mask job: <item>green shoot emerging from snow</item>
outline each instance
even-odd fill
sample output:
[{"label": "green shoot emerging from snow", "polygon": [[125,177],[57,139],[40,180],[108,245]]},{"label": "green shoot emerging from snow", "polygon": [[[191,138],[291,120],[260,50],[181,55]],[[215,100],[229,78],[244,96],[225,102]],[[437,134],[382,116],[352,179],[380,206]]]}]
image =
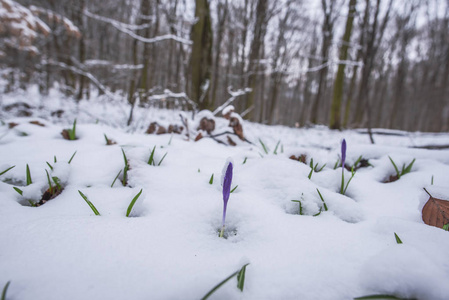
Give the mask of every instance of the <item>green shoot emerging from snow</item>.
[{"label": "green shoot emerging from snow", "polygon": [[96,208],[91,201],[88,200],[87,196],[85,196],[79,189],[78,191],[81,196],[89,206],[95,214],[95,215],[100,216],[100,214]]},{"label": "green shoot emerging from snow", "polygon": [[351,175],[350,179],[346,183],[346,185],[344,185],[344,169],[342,172],[342,184],[340,192],[343,195],[345,195],[347,189],[349,185],[349,184],[353,178],[355,174],[355,171],[353,166],[351,169]]},{"label": "green shoot emerging from snow", "polygon": [[134,197],[129,205],[126,213],[126,217],[129,217],[136,202],[140,196],[143,190],[142,188],[139,193]]},{"label": "green shoot emerging from snow", "polygon": [[57,188],[57,189],[62,190],[62,187],[60,183],[60,179],[58,177],[54,176],[53,175],[52,179],[55,184]]},{"label": "green shoot emerging from snow", "polygon": [[124,162],[125,165],[123,171],[124,171],[123,174],[123,180],[122,182],[123,186],[126,186],[127,182],[127,175],[129,168],[128,160],[125,153],[123,149],[121,149],[123,154]]},{"label": "green shoot emerging from snow", "polygon": [[277,155],[277,151],[281,141],[279,140],[275,147],[274,152],[273,150],[273,154]]},{"label": "green shoot emerging from snow", "polygon": [[121,174],[122,170],[120,170],[117,175],[114,179],[111,185],[112,188],[115,183],[120,174]]},{"label": "green shoot emerging from snow", "polygon": [[213,184],[214,176],[214,174],[212,174],[210,178],[209,183],[211,186]]},{"label": "green shoot emerging from snow", "polygon": [[229,192],[232,193],[238,188],[238,185],[237,185]]},{"label": "green shoot emerging from snow", "polygon": [[313,159],[312,157],[309,165],[311,169],[310,174],[309,172],[308,178],[311,179],[313,172],[316,172],[317,173],[323,170],[326,165],[325,163],[321,168],[318,168],[318,164],[317,162],[314,166],[314,163]]},{"label": "green shoot emerging from snow", "polygon": [[316,189],[318,193],[321,200],[322,200],[325,211],[328,211],[328,208],[325,202],[323,197],[318,188]]},{"label": "green shoot emerging from snow", "polygon": [[250,264],[249,263],[244,265],[241,269],[235,272],[229,276],[219,283],[208,292],[201,300],[205,300],[207,299],[216,291],[228,281],[234,277],[237,276],[237,287],[242,291],[243,291],[245,278],[246,268],[246,266]]},{"label": "green shoot emerging from snow", "polygon": [[290,201],[299,203],[299,209],[298,213],[299,215],[303,215],[303,213],[302,202],[299,200],[292,200]]},{"label": "green shoot emerging from snow", "polygon": [[32,184],[32,182],[30,170],[28,163],[26,166],[26,185],[28,185]]},{"label": "green shoot emerging from snow", "polygon": [[68,163],[69,165],[71,163],[73,159],[77,152],[78,151],[75,151],[69,160]]},{"label": "green shoot emerging from snow", "polygon": [[[156,163],[154,157],[156,146],[154,146],[152,150],[149,158],[148,163],[150,165],[156,166]],[[162,162],[168,153],[167,151],[157,165],[158,166],[160,166]]]},{"label": "green shoot emerging from snow", "polygon": [[402,244],[403,243],[399,237],[396,233],[394,233],[397,244]]},{"label": "green shoot emerging from snow", "polygon": [[76,140],[76,118],[73,123],[72,129],[70,130],[69,128],[68,132],[69,136],[69,140]]},{"label": "green shoot emerging from snow", "polygon": [[53,188],[51,183],[50,176],[47,170],[44,171],[46,171],[47,179],[49,187],[49,190],[52,195],[53,192]]},{"label": "green shoot emerging from snow", "polygon": [[22,196],[23,196],[23,191],[20,189],[16,187],[13,187],[14,190]]},{"label": "green shoot emerging from snow", "polygon": [[400,172],[396,164],[390,156],[388,156],[396,172],[396,175],[398,179],[402,178],[400,177],[407,174],[411,172],[412,167],[416,159],[414,159],[406,166],[404,163]]},{"label": "green shoot emerging from snow", "polygon": [[449,223],[448,223],[444,225],[443,225],[442,229],[446,231],[449,231]]},{"label": "green shoot emerging from snow", "polygon": [[264,150],[265,154],[268,154],[269,150],[260,138],[259,137],[259,141],[262,146],[263,150]]},{"label": "green shoot emerging from snow", "polygon": [[8,281],[5,285],[2,292],[1,299],[2,300],[6,300],[6,297],[7,291],[11,281]]},{"label": "green shoot emerging from snow", "polygon": [[0,176],[4,174],[15,167],[16,166],[11,166],[13,167],[10,167],[5,170],[1,172],[0,171]]},{"label": "green shoot emerging from snow", "polygon": [[76,118],[73,123],[72,129],[64,129],[61,134],[62,134],[63,138],[67,140],[76,140]]}]

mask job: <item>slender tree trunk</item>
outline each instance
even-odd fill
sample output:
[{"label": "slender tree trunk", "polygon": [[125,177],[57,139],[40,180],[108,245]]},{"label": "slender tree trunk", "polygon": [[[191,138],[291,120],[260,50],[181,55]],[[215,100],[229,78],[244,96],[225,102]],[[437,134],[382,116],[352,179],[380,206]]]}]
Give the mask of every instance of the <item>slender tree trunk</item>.
[{"label": "slender tree trunk", "polygon": [[192,40],[193,42],[190,61],[191,80],[190,89],[190,98],[198,103],[199,109],[213,109],[212,104],[209,99],[208,92],[210,86],[212,59],[212,37],[211,20],[209,6],[209,2],[206,0],[196,0],[195,15],[197,21],[192,28]]},{"label": "slender tree trunk", "polygon": [[[330,129],[340,129],[341,127],[340,123],[341,113],[340,114],[343,94],[344,83],[345,73],[345,63],[339,63],[337,74],[335,79],[330,119]],[[349,46],[352,30],[354,17],[356,12],[356,0],[350,0],[349,4],[348,15],[346,22],[345,31],[343,37],[343,43],[340,49],[340,61],[346,61],[347,59]]]},{"label": "slender tree trunk", "polygon": [[254,37],[251,44],[251,51],[249,60],[249,69],[248,86],[253,90],[248,95],[245,110],[250,110],[246,117],[249,120],[255,121],[254,107],[255,105],[256,92],[257,80],[259,77],[260,64],[261,52],[263,48],[266,31],[267,16],[268,2],[267,0],[258,0],[257,4],[256,13],[256,19],[254,33]]}]

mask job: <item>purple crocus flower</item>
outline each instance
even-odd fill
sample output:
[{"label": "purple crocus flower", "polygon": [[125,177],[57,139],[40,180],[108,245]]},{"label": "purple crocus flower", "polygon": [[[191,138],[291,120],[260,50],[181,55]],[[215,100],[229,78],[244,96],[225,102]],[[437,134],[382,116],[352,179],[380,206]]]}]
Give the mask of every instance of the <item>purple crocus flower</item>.
[{"label": "purple crocus flower", "polygon": [[222,181],[223,189],[223,198],[224,204],[223,208],[222,227],[220,234],[220,237],[223,237],[225,225],[226,211],[231,189],[232,178],[233,172],[233,165],[231,160],[228,160],[225,165],[225,167],[223,170],[223,177]]},{"label": "purple crocus flower", "polygon": [[345,139],[343,139],[341,147],[341,161],[342,159],[341,165],[343,169],[345,165],[346,153],[346,149],[347,147]]}]

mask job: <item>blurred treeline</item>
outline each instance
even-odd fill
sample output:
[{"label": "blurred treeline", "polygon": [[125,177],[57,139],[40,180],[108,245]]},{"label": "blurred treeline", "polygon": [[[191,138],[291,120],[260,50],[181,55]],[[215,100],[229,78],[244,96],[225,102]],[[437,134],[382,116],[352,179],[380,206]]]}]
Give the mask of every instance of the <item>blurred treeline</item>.
[{"label": "blurred treeline", "polygon": [[214,110],[232,97],[237,111],[247,119],[262,123],[295,126],[322,124],[337,128],[377,127],[427,131],[444,131],[449,129],[449,0],[215,0],[105,0],[101,1],[71,0],[0,0],[0,71],[4,93],[38,84],[43,95],[55,86],[76,101],[90,98],[94,92],[110,97],[124,97],[132,106],[139,105]]}]

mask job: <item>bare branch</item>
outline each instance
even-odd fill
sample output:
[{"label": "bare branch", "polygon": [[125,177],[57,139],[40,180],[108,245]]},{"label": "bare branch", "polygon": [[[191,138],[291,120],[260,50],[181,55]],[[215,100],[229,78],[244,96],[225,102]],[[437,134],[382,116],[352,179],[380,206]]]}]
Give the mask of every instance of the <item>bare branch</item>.
[{"label": "bare branch", "polygon": [[154,37],[155,38],[146,38],[135,33],[129,28],[131,25],[122,23],[115,20],[97,15],[91,13],[86,9],[83,13],[88,17],[110,24],[118,30],[144,43],[154,43],[166,40],[173,40],[182,44],[191,45],[192,41],[183,38],[172,34],[168,34]]},{"label": "bare branch", "polygon": [[252,91],[253,90],[249,88],[241,89],[236,91],[232,91],[231,88],[233,87],[228,87],[228,92],[231,96],[227,101],[216,109],[213,113],[214,116],[221,111],[226,107],[232,103],[238,96],[241,96],[246,94]]}]

